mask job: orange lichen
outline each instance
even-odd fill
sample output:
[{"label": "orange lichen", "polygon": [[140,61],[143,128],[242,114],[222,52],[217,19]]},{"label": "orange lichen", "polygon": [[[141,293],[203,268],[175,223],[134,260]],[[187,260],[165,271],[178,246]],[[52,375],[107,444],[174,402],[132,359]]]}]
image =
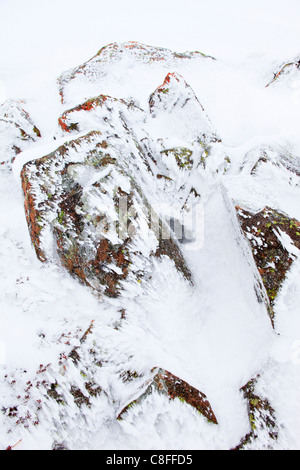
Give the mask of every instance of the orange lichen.
[{"label": "orange lichen", "polygon": [[60,118],[59,117],[58,122],[59,124],[62,129],[66,132],[70,132],[70,130],[66,123],[65,124],[66,116],[64,116]]},{"label": "orange lichen", "polygon": [[79,105],[69,110],[65,111],[65,112],[58,120],[58,122],[60,126],[64,131],[69,132],[71,131],[74,126],[74,122],[69,125],[66,124],[66,120],[73,112],[86,111],[88,112],[94,109],[98,106],[102,106],[103,104],[108,98],[106,95],[100,95],[100,96],[88,100],[82,104]]}]

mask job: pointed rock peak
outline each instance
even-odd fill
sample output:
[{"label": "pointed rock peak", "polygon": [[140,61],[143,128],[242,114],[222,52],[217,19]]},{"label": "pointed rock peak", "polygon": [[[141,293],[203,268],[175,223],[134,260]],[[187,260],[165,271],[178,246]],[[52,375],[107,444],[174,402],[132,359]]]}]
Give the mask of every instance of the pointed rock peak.
[{"label": "pointed rock peak", "polygon": [[217,134],[209,118],[194,91],[191,87],[180,74],[174,72],[168,74],[162,84],[150,95],[149,102],[150,112],[153,118],[162,118],[166,120],[165,124],[173,134],[185,141],[197,141],[203,143],[217,142],[221,140]]},{"label": "pointed rock peak", "polygon": [[0,116],[8,119],[13,118],[18,114],[22,114],[28,118],[29,118],[29,116],[27,112],[23,109],[25,102],[17,100],[9,99],[8,98],[0,107]]},{"label": "pointed rock peak", "polygon": [[260,396],[259,392],[256,391],[257,385],[260,378],[259,375],[254,379],[250,380],[241,390],[244,398],[248,404],[248,412],[251,431],[243,438],[238,446],[231,450],[246,450],[252,447],[253,443],[257,440],[261,443],[263,443],[263,449],[267,450],[271,450],[278,438],[280,431],[280,427],[277,422],[276,413],[270,404],[268,399]]},{"label": "pointed rock peak", "polygon": [[30,125],[34,130],[35,135],[40,138],[40,133],[36,127],[35,127],[33,122],[28,112],[24,108],[25,102],[17,100],[9,99],[3,103],[0,107],[0,118],[5,120],[10,121],[22,127]]},{"label": "pointed rock peak", "polygon": [[[74,131],[93,130],[88,128],[91,126],[95,126],[95,119],[97,122],[97,116],[108,121],[112,121],[113,119],[116,125],[116,114],[120,117],[120,111],[122,116],[128,111],[139,112],[139,117],[143,122],[144,116],[144,111],[139,108],[131,101],[115,98],[102,94],[96,97],[91,98],[75,107],[65,111],[58,120],[59,125],[63,131],[68,132]],[[86,113],[90,113],[90,117],[87,118]],[[117,111],[115,116],[113,110]]]},{"label": "pointed rock peak", "polygon": [[181,107],[182,108],[186,106],[189,101],[193,101],[195,103],[204,111],[204,110],[191,87],[187,84],[183,77],[177,73],[169,73],[166,77],[162,85],[161,85],[151,94],[149,102],[150,107],[150,111],[154,117],[158,112],[160,110],[168,112],[171,112],[175,106]]}]

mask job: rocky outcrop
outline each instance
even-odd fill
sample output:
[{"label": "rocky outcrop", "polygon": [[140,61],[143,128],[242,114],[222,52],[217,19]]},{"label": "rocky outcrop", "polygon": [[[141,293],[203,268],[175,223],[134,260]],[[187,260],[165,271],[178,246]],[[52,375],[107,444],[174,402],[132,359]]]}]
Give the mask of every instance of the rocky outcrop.
[{"label": "rocky outcrop", "polygon": [[[101,305],[113,311],[109,320],[98,325],[89,318],[90,326],[73,347],[67,342],[57,364],[41,365],[34,378],[26,381],[25,396],[19,399],[29,406],[25,413],[18,404],[5,407],[4,414],[20,425],[39,425],[39,417],[50,403],[55,417],[55,427],[64,438],[56,440],[54,448],[67,448],[69,443],[65,423],[60,424],[61,417],[68,419],[69,408],[76,427],[78,418],[85,431],[86,422],[95,424],[93,412],[99,410],[113,426],[126,427],[132,410],[142,413],[146,400],[177,401],[180,412],[189,406],[198,420],[198,413],[218,430],[218,421],[207,395],[165,369],[150,369],[157,361],[151,359],[150,365],[143,364],[138,351],[133,355],[128,333],[139,334],[139,324],[130,323],[137,312],[144,323],[144,298],[149,302],[148,291],[155,288],[157,298],[164,295],[164,289],[174,273],[174,288],[186,287],[192,295],[203,280],[200,274],[195,283],[187,259],[192,263],[192,255],[188,256],[183,245],[193,240],[193,231],[186,224],[186,214],[192,215],[194,207],[201,202],[205,203],[231,168],[231,160],[224,150],[221,140],[196,94],[181,75],[176,72],[176,65],[186,61],[210,61],[214,59],[195,52],[181,54],[132,42],[123,44],[111,44],[101,49],[90,61],[63,74],[59,79],[61,99],[66,108],[58,119],[57,137],[62,137],[62,144],[51,153],[26,163],[21,172],[27,222],[33,246],[40,261],[59,263],[77,280],[90,288],[101,300]],[[268,207],[256,213],[234,201],[229,190],[226,199],[229,217],[235,230],[227,231],[242,247],[241,253],[251,268],[243,280],[251,290],[251,275],[258,302],[265,301],[273,326],[276,297],[300,248],[300,223],[282,212]],[[240,390],[248,404],[250,432],[236,449],[243,449],[263,442],[269,448],[277,438],[278,430],[275,412],[267,398],[259,392],[256,378]],[[107,77],[118,75],[122,64],[125,72],[121,79],[127,80],[128,65],[158,67],[164,80],[145,101],[145,110],[130,95],[122,99],[107,95],[104,85]],[[265,146],[247,153],[239,169],[233,164],[239,175],[258,179],[262,169],[277,168],[289,178],[300,175],[299,163],[290,154]],[[13,142],[35,141],[40,135],[24,109],[8,107],[0,121],[16,130]],[[99,332],[103,326],[110,340],[125,342],[125,347],[110,352],[101,343],[104,337]],[[203,319],[211,313],[209,302],[199,297],[199,310],[203,309]],[[154,309],[164,316],[164,305],[154,301]],[[223,232],[219,229],[216,239],[222,248]],[[215,204],[216,217],[224,215]],[[16,153],[24,149],[21,145],[15,149]],[[145,314],[151,316],[153,305]],[[39,392],[30,396],[33,389]]]},{"label": "rocky outcrop", "polygon": [[139,120],[140,124],[145,120],[143,111],[136,106],[131,102],[110,97],[106,95],[99,95],[98,97],[92,98],[77,106],[64,112],[62,116],[59,118],[58,122],[62,130],[66,132],[76,131],[81,132],[88,130],[91,127],[97,128],[97,124],[102,126],[106,123],[112,127],[117,127],[117,120],[126,119],[129,112],[131,118],[135,122]]},{"label": "rocky outcrop", "polygon": [[257,395],[256,389],[259,376],[254,379],[250,380],[241,390],[244,398],[247,402],[249,419],[251,430],[241,441],[239,445],[234,450],[240,450],[255,449],[257,444],[257,450],[272,450],[276,441],[277,441],[280,429],[277,423],[276,415],[275,411],[270,404],[269,399],[260,397],[258,393]]},{"label": "rocky outcrop", "polygon": [[[62,74],[58,79],[60,96],[63,103],[67,102],[72,102],[72,89],[85,87],[85,95],[88,89],[94,90],[91,96],[95,95],[95,91],[101,92],[101,85],[107,76],[114,77],[118,72],[119,66],[125,73],[130,73],[130,66],[134,63],[136,69],[140,65],[144,66],[159,67],[166,70],[171,70],[182,62],[189,61],[215,60],[213,57],[197,52],[176,53],[164,48],[150,46],[132,41],[124,43],[113,43],[101,48],[95,56],[83,64]],[[126,75],[123,75],[123,79],[126,79]]]},{"label": "rocky outcrop", "polygon": [[[191,87],[186,83],[182,76],[176,73],[169,73],[166,77],[163,84],[157,88],[151,96],[149,102],[151,115],[155,118],[167,121],[167,125],[175,128],[178,136],[184,140],[188,138],[191,142],[196,141],[204,146],[210,143],[220,141],[220,137],[218,137],[203,107],[199,101]],[[183,117],[187,115],[191,117],[188,121]]]},{"label": "rocky outcrop", "polygon": [[[132,176],[124,154],[122,158],[117,147],[104,140],[101,132],[95,131],[64,145],[49,155],[25,165],[22,172],[22,182],[25,198],[25,208],[32,241],[38,257],[42,261],[55,258],[52,248],[52,237],[54,237],[57,251],[62,263],[71,274],[100,293],[113,297],[117,296],[122,283],[126,279],[134,283],[141,282],[141,278],[151,269],[151,257],[168,256],[174,260],[175,265],[187,279],[191,280],[191,276],[177,245],[171,236],[160,239],[159,228],[162,224],[158,217],[152,212],[143,192]],[[139,262],[137,268],[134,262],[134,258],[143,258],[143,263]],[[167,234],[167,227],[163,232]]]},{"label": "rocky outcrop", "polygon": [[118,420],[123,419],[124,416],[132,407],[140,405],[149,395],[156,392],[165,396],[172,400],[177,399],[191,406],[206,418],[211,423],[218,424],[217,420],[213,412],[210,404],[205,394],[196,389],[184,381],[165,370],[161,369],[154,369],[155,374],[152,379],[147,381],[141,388],[141,392],[138,396],[122,409],[118,416]]},{"label": "rocky outcrop", "polygon": [[299,159],[294,157],[287,149],[273,146],[262,146],[253,149],[246,154],[244,158],[241,166],[241,170],[242,174],[250,174],[251,176],[255,176],[267,165],[271,165],[275,168],[278,168],[282,173],[288,172],[300,177],[300,164]]},{"label": "rocky outcrop", "polygon": [[16,156],[28,147],[28,144],[37,140],[42,136],[39,130],[35,125],[27,112],[24,110],[22,101],[9,100],[0,106],[0,165],[10,168]]},{"label": "rocky outcrop", "polygon": [[274,323],[274,305],[279,291],[290,267],[295,258],[299,254],[300,246],[300,222],[290,218],[286,215],[268,207],[257,213],[252,213],[238,206],[237,209],[238,217],[243,231],[250,244],[254,259],[267,293],[270,304],[268,308],[273,325]]}]

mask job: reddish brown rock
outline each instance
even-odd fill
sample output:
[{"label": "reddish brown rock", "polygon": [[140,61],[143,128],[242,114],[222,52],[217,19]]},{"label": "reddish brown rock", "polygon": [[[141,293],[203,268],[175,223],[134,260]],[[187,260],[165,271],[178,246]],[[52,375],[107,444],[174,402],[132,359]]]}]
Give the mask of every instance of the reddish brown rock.
[{"label": "reddish brown rock", "polygon": [[0,164],[10,169],[13,162],[16,156],[27,148],[29,144],[39,139],[41,136],[40,130],[36,127],[28,113],[24,108],[24,103],[20,101],[9,100],[0,106]]},{"label": "reddish brown rock", "polygon": [[[96,131],[65,144],[49,155],[26,164],[21,173],[25,202],[26,216],[31,237],[38,258],[42,261],[55,258],[57,252],[63,265],[75,277],[98,292],[111,297],[117,297],[125,279],[132,283],[140,282],[145,273],[135,268],[133,260],[137,255],[144,259],[144,263],[151,271],[151,260],[154,256],[158,257],[167,256],[174,261],[176,268],[191,282],[191,276],[179,248],[170,235],[168,240],[154,239],[153,213],[141,189],[119,158],[120,153],[116,147],[104,141],[102,133]],[[162,225],[158,217],[157,224]],[[140,232],[141,225],[145,228]]]},{"label": "reddish brown rock", "polygon": [[[291,218],[284,214],[267,207],[263,210],[257,213],[252,213],[240,207],[236,207],[237,212],[241,227],[250,244],[255,262],[258,270],[260,274],[268,296],[271,308],[269,310],[272,322],[274,322],[274,313],[273,308],[279,291],[289,269],[295,258],[294,250],[290,247],[294,247],[300,250],[300,222]],[[283,238],[282,234],[288,235],[287,243],[283,243]]]},{"label": "reddish brown rock", "polygon": [[173,400],[177,398],[191,406],[204,416],[211,423],[218,424],[217,420],[209,402],[205,394],[204,394],[187,383],[166,370],[160,369],[156,369],[156,374],[151,381],[148,381],[143,387],[144,391],[137,398],[132,401],[122,410],[118,416],[118,419],[122,419],[125,413],[131,408],[139,404],[146,399],[146,397],[155,391],[166,396],[171,400]]}]

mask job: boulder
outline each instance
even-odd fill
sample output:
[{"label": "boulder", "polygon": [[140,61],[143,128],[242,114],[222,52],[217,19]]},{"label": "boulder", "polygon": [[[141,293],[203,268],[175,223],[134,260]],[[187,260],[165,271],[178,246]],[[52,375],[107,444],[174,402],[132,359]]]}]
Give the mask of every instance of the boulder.
[{"label": "boulder", "polygon": [[214,61],[215,59],[197,51],[193,52],[177,53],[165,48],[151,46],[132,41],[123,43],[113,43],[101,48],[94,57],[81,65],[65,72],[58,78],[59,88],[62,103],[70,103],[73,107],[75,95],[80,94],[80,100],[100,93],[103,89],[103,85],[113,81],[120,85],[120,70],[122,70],[122,81],[134,89],[139,80],[139,71],[146,73],[153,69],[166,71],[174,68],[187,61],[196,61],[202,63],[202,61]]},{"label": "boulder", "polygon": [[273,325],[274,323],[274,307],[277,296],[288,271],[296,256],[299,256],[300,244],[300,222],[276,210],[267,207],[261,211],[254,213],[240,207],[236,207],[239,221],[244,234],[250,244],[253,256],[258,270],[262,279],[269,301],[268,309]]},{"label": "boulder", "polygon": [[16,156],[28,147],[29,144],[37,140],[42,136],[39,130],[35,125],[29,115],[24,109],[22,101],[9,100],[0,106],[0,165],[5,165],[5,167],[10,168]]},{"label": "boulder", "polygon": [[241,388],[241,392],[244,398],[247,402],[249,419],[251,430],[241,441],[239,445],[234,450],[252,450],[257,448],[257,450],[272,450],[278,438],[280,429],[277,423],[276,413],[270,404],[268,399],[260,396],[256,390],[260,376],[257,377],[249,381],[245,386]]},{"label": "boulder", "polygon": [[221,140],[214,129],[209,118],[206,113],[191,87],[187,84],[183,77],[177,73],[169,73],[162,84],[151,95],[149,100],[150,112],[153,118],[159,119],[162,124],[162,128],[166,128],[176,135],[180,139],[184,141],[197,142],[203,145],[204,148],[210,144]]},{"label": "boulder", "polygon": [[[57,252],[62,263],[71,274],[100,293],[113,297],[117,296],[124,280],[134,283],[141,282],[142,277],[150,270],[152,257],[168,256],[173,260],[176,267],[191,282],[191,275],[180,251],[167,228],[152,210],[141,188],[136,181],[127,162],[126,153],[121,155],[119,149],[104,139],[100,131],[95,131],[65,144],[49,155],[26,164],[22,171],[22,182],[25,199],[25,210],[32,241],[40,261],[54,259]],[[53,237],[56,247],[53,252]],[[127,152],[130,159],[130,147]],[[135,258],[140,261],[135,265]]]}]

